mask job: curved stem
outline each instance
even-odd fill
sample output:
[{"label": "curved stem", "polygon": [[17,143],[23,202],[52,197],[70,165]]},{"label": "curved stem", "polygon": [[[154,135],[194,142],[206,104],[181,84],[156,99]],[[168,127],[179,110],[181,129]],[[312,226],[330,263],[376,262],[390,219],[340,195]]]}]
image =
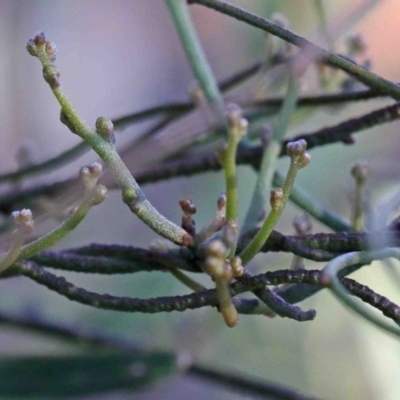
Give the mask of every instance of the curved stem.
[{"label": "curved stem", "polygon": [[340,282],[337,275],[341,269],[354,264],[367,264],[373,261],[392,257],[400,259],[400,248],[386,248],[386,249],[367,252],[354,252],[345,254],[334,259],[325,267],[320,281],[327,285],[332,290],[339,300],[359,314],[370,322],[383,330],[400,337],[400,328],[388,324],[370,312],[357,301],[352,298],[349,293]]}]

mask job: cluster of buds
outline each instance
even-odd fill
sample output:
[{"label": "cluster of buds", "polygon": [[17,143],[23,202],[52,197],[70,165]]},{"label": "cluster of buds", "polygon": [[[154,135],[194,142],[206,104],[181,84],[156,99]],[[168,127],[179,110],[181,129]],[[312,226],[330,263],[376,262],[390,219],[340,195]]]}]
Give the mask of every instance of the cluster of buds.
[{"label": "cluster of buds", "polygon": [[288,143],[286,147],[287,154],[291,159],[292,163],[299,169],[306,167],[309,163],[311,159],[310,153],[306,152],[307,146],[307,142],[303,139],[301,139],[296,141]]},{"label": "cluster of buds", "polygon": [[34,223],[31,210],[29,209],[23,209],[20,211],[15,211],[11,213],[11,215],[13,222],[16,226],[19,231],[23,232],[23,234],[27,235],[31,233],[33,229]]},{"label": "cluster of buds", "polygon": [[215,237],[210,239],[199,246],[199,250],[204,262],[200,265],[203,271],[211,277],[215,283],[218,297],[219,309],[227,326],[234,327],[238,324],[238,315],[231,296],[229,285],[232,279],[243,275],[244,269],[240,257],[236,256],[228,260],[229,245],[226,241],[223,232],[221,238]]},{"label": "cluster of buds", "polygon": [[84,198],[89,200],[90,205],[97,205],[104,201],[106,197],[107,193],[107,189],[104,185],[96,184],[102,173],[102,168],[101,164],[97,162],[93,162],[87,166],[82,167],[79,172],[79,176],[85,187],[85,193]]},{"label": "cluster of buds", "polygon": [[206,255],[205,259],[201,266],[204,272],[211,276],[216,286],[219,308],[222,315],[227,326],[234,327],[238,324],[238,315],[232,299],[229,287],[229,284],[233,277],[232,268],[226,257],[227,257],[228,249],[222,240],[218,239],[211,239],[211,240],[201,245],[203,251]]},{"label": "cluster of buds", "polygon": [[53,89],[60,85],[59,79],[60,75],[58,70],[53,64],[56,59],[57,55],[57,49],[54,43],[48,42],[45,35],[43,32],[39,32],[34,38],[29,40],[26,47],[28,51],[31,55],[40,59],[43,64],[43,76],[45,80],[50,86]]},{"label": "cluster of buds", "polygon": [[234,104],[228,104],[226,108],[225,115],[226,119],[229,129],[230,133],[234,136],[238,143],[247,133],[248,126],[248,122],[243,116],[243,111],[238,105]]}]

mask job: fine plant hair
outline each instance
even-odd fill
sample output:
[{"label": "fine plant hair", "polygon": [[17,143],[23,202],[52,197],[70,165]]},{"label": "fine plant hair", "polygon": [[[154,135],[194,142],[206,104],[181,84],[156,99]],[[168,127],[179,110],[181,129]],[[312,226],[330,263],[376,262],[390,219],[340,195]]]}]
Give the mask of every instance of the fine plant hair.
[{"label": "fine plant hair", "polygon": [[[387,298],[348,276],[377,260],[400,259],[400,224],[397,219],[388,221],[389,211],[379,225],[368,225],[370,210],[365,189],[369,167],[361,161],[351,171],[355,186],[351,220],[336,214],[295,181],[303,168],[320,168],[313,163],[310,150],[336,143],[356,147],[356,136],[371,128],[394,121],[400,117],[400,86],[377,75],[362,65],[363,45],[359,37],[348,44],[348,54],[337,54],[332,48],[328,51],[287,29],[283,21],[271,21],[219,0],[166,0],[167,5],[198,85],[190,101],[159,105],[115,119],[101,116],[90,124],[84,122],[63,87],[63,71],[56,66],[57,48],[42,31],[27,41],[27,51],[40,62],[44,79],[60,107],[60,121],[82,140],[79,144],[52,158],[0,176],[0,184],[31,179],[73,161],[92,148],[99,158],[80,169],[78,178],[15,189],[11,187],[0,199],[0,212],[12,215],[0,227],[1,235],[9,238],[11,243],[0,259],[1,279],[26,277],[70,300],[94,308],[132,313],[186,312],[205,307],[212,313],[219,313],[227,327],[236,327],[242,314],[251,314],[253,319],[274,316],[292,319],[292,324],[317,319],[317,310],[300,308],[297,304],[323,290],[328,290],[350,310],[391,335],[400,336],[400,307]],[[279,37],[283,42],[273,42],[271,54],[264,60],[251,65],[218,83],[203,51],[190,15],[191,5],[203,6],[266,32],[268,41]],[[50,249],[75,229],[95,205],[99,208],[110,190],[119,191],[122,202],[162,240],[146,248],[99,243],[57,251]],[[221,196],[209,200],[215,204],[215,213],[206,221],[196,221],[196,200],[183,197],[176,206],[182,210],[182,218],[179,224],[163,216],[145,196],[142,186],[179,177],[204,174],[210,171],[222,171]],[[70,341],[113,351],[113,363],[123,370],[137,356],[150,368],[159,362],[169,371],[176,369],[173,355],[148,352],[114,338],[36,319],[21,318],[10,313],[0,314],[0,322]],[[171,274],[187,288],[186,295],[139,298],[98,293],[78,286],[58,275],[56,271],[72,271],[84,274],[128,274],[159,271]],[[199,108],[204,108],[210,116],[201,134],[183,139],[148,167],[133,175],[124,162],[140,146],[149,148],[160,130]],[[388,99],[388,105],[329,126],[317,126],[308,132],[295,133],[290,140],[284,137],[295,118],[325,106],[336,106],[379,97]],[[186,366],[186,373],[267,398],[304,399],[309,398],[277,385],[194,364]],[[65,218],[54,230],[32,240],[38,202],[45,196],[53,200],[79,184],[85,189]],[[280,70],[279,96],[263,95],[241,101],[240,105],[228,103],[225,94],[273,68]],[[243,224],[239,225],[237,168],[249,164],[257,173],[257,182]],[[253,275],[248,268],[258,253],[284,252],[292,254],[292,263],[271,272],[266,264],[263,272]],[[125,147],[118,147],[118,131],[127,126],[156,117],[161,117],[157,123]],[[275,229],[277,222],[285,216],[285,205],[289,200],[305,212],[294,221],[296,235],[288,235]],[[300,89],[300,82],[307,70],[312,67],[320,86],[319,94],[303,96]],[[276,168],[278,157],[288,157],[290,165],[284,173]],[[325,226],[327,231],[311,233],[313,219]],[[319,269],[305,269],[306,259],[322,263]],[[209,276],[209,285],[200,284],[193,274]],[[271,126],[264,125],[266,115],[273,121]],[[397,195],[390,206],[393,210],[398,202]],[[381,312],[380,316],[369,310],[370,306]],[[139,382],[138,387],[153,380]]]}]

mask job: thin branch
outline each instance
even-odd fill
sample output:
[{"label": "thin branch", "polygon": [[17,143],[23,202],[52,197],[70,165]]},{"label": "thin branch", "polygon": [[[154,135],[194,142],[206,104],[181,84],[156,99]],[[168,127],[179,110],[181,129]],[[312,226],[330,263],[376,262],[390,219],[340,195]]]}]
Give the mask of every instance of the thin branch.
[{"label": "thin branch", "polygon": [[[218,306],[218,300],[216,290],[206,290],[182,296],[162,297],[147,299],[141,299],[126,297],[119,297],[110,295],[94,293],[78,287],[69,282],[65,278],[54,275],[32,261],[25,261],[12,267],[13,273],[23,275],[71,300],[97,308],[126,312],[156,313],[160,312],[183,311],[208,306]],[[234,296],[238,294],[263,288],[267,285],[277,285],[285,283],[298,283],[316,285],[326,285],[326,271],[286,270],[263,273],[253,277],[244,276],[240,280],[230,285],[231,294]],[[355,294],[372,305],[377,306],[385,315],[399,319],[399,308],[392,303],[383,301],[381,296],[377,297],[369,288],[365,289],[362,285],[355,285],[351,282],[346,285],[351,290],[355,289]],[[248,307],[246,313],[251,313],[251,307],[255,308],[256,304],[252,301],[252,306]],[[375,300],[371,299],[375,296]]]},{"label": "thin branch", "polygon": [[260,214],[266,214],[269,207],[269,194],[271,190],[277,160],[280,153],[283,139],[289,125],[290,119],[297,106],[298,91],[296,78],[292,72],[289,77],[287,90],[284,102],[280,110],[275,123],[272,129],[272,137],[264,139],[267,141],[261,160],[259,171],[255,187],[242,229],[243,232],[254,226],[256,226],[260,220]]},{"label": "thin branch", "polygon": [[318,46],[306,39],[284,28],[261,17],[229,4],[218,0],[189,0],[189,3],[202,5],[210,8],[261,29],[290,43],[300,48],[308,53],[312,56],[319,59],[323,62],[332,67],[338,68],[348,73],[359,81],[376,90],[389,95],[396,100],[400,100],[400,86],[358,66],[342,57],[334,54]]},{"label": "thin branch", "polygon": [[[139,299],[127,297],[119,297],[106,294],[103,295],[85,290],[76,286],[69,282],[63,277],[57,276],[47,271],[32,261],[25,261],[16,265],[12,268],[13,272],[26,276],[49,289],[58,293],[66,297],[71,300],[97,308],[126,312],[133,312],[152,313],[178,311],[184,311],[188,309],[194,309],[205,306],[218,306],[218,301],[216,290],[208,290],[194,293],[189,295],[170,297],[163,297],[148,299]],[[250,290],[254,290],[270,284],[275,285],[282,283],[302,282],[309,283],[318,284],[319,271],[299,271],[282,271],[278,272],[271,272],[253,277],[244,281],[236,282],[231,285],[231,291],[233,296]]]},{"label": "thin branch", "polygon": [[199,38],[191,20],[187,4],[181,0],[167,0],[167,4],[187,57],[190,66],[211,106],[214,111],[219,122],[224,123],[223,110],[224,112],[224,103],[215,78],[201,45]]}]

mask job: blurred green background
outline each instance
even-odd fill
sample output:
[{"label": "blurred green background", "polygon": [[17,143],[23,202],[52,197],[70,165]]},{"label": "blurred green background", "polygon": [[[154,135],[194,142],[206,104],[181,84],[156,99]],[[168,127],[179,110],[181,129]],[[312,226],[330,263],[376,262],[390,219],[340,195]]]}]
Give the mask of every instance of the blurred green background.
[{"label": "blurred green background", "polygon": [[[58,105],[43,80],[38,63],[27,54],[24,43],[38,31],[45,31],[60,50],[57,61],[64,87],[76,107],[91,125],[99,115],[115,117],[158,104],[187,99],[188,88],[193,84],[193,78],[166,7],[163,0],[50,0],[0,0],[0,120],[2,143],[0,147],[0,173],[18,168],[16,155],[22,147],[26,148],[32,161],[46,160],[79,141],[60,124]],[[92,309],[69,301],[25,279],[1,281],[0,301],[1,309],[26,315],[39,315],[50,321],[85,327],[128,339],[145,348],[174,351],[180,359],[190,359],[218,368],[247,373],[255,377],[284,384],[324,399],[400,399],[400,387],[396,384],[400,371],[400,342],[372,327],[339,304],[331,294],[324,291],[303,303],[303,307],[317,309],[317,318],[312,322],[298,323],[288,319],[242,316],[236,329],[227,329],[216,311],[210,309],[158,315],[125,314]],[[355,146],[334,145],[313,150],[311,165],[298,176],[300,183],[333,210],[349,219],[353,182],[348,172],[357,160],[367,160],[371,168],[370,191],[377,205],[398,190],[399,162],[398,122],[358,133]],[[390,80],[400,81],[400,60],[394,49],[400,35],[397,15],[400,10],[399,1],[337,1],[324,1],[330,29],[336,41],[337,51],[343,51],[345,36],[360,33],[368,46],[366,56],[372,63],[372,70]],[[221,80],[264,56],[265,38],[262,32],[198,6],[192,6],[191,11],[206,52],[216,76]],[[60,243],[58,248],[66,248],[94,242],[147,246],[156,236],[128,211],[117,192],[112,192],[101,206],[94,209],[76,231]],[[197,224],[209,221],[214,213],[216,200],[223,187],[223,178],[220,172],[144,186],[145,193],[162,213],[178,223],[180,216],[178,200],[186,196],[193,198],[198,208]],[[183,294],[188,290],[168,275],[159,273],[114,277],[89,276],[70,273],[65,275],[78,285],[98,292],[138,297]],[[289,19],[289,28],[326,47],[317,29],[319,24],[313,0],[284,1],[238,0],[231,2],[266,17],[279,10]],[[239,399],[243,397],[192,378],[173,376],[134,396],[138,399],[174,399],[190,397],[194,399]],[[0,326],[0,352],[3,357],[18,354],[70,354],[77,351],[72,345]],[[387,104],[389,100],[372,100],[364,103],[320,110],[290,129],[289,135],[315,130]],[[398,288],[381,269],[371,265],[356,276],[362,281],[394,301],[399,301]],[[240,211],[244,217],[255,181],[255,174],[249,167],[239,167]],[[291,257],[280,254],[258,257],[252,268],[260,270],[289,267]],[[48,182],[70,176],[83,164],[96,158],[93,151],[74,164],[54,173],[36,178],[35,182]],[[288,234],[292,233],[291,220],[301,212],[290,204],[277,229]],[[142,131],[148,125],[142,124],[118,134],[118,143],[122,143]],[[133,398],[127,391],[92,398],[118,399]],[[313,93],[314,88],[305,82],[303,94]],[[283,171],[288,163],[280,159],[279,166]],[[326,229],[315,223],[315,232]],[[184,129],[178,125],[171,125],[170,130]]]}]

